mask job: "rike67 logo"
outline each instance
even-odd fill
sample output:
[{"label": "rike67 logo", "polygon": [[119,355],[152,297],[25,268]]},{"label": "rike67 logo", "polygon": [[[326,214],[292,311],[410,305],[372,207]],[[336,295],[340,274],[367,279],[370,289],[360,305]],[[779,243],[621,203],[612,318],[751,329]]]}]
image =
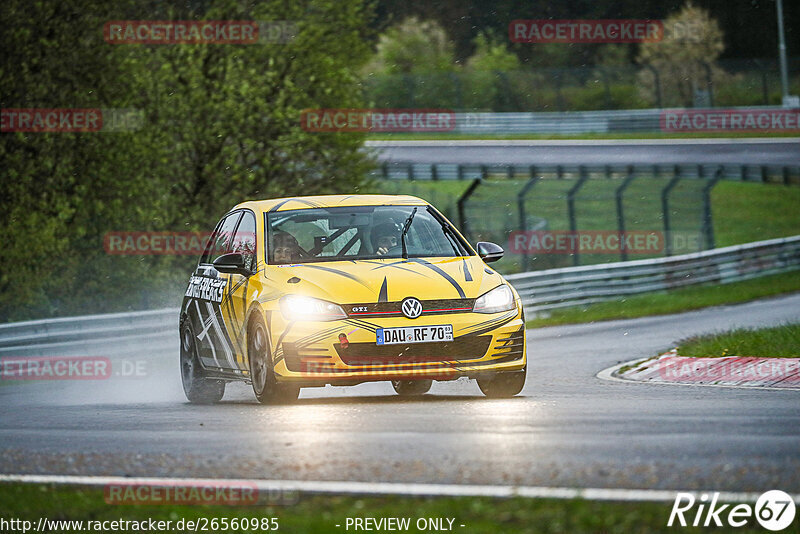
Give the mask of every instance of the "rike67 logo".
[{"label": "rike67 logo", "polygon": [[742,527],[750,524],[753,517],[762,528],[772,531],[782,531],[791,525],[795,517],[796,509],[792,496],[780,490],[770,490],[759,496],[754,507],[748,504],[719,504],[720,493],[716,492],[711,495],[710,500],[708,494],[701,494],[699,502],[692,493],[678,493],[674,503],[667,524],[668,528],[674,526],[715,527]]}]

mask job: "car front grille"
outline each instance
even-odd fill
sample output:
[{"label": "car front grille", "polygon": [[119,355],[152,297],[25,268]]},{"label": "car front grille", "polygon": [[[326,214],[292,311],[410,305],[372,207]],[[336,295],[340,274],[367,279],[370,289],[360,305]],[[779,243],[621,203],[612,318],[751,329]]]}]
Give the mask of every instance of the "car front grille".
[{"label": "car front grille", "polygon": [[414,363],[477,360],[482,358],[487,352],[492,337],[488,335],[480,336],[467,336],[446,342],[386,345],[377,345],[373,343],[351,343],[344,349],[340,343],[333,344],[339,356],[345,364],[363,366],[402,363]]},{"label": "car front grille", "polygon": [[[349,318],[390,317],[403,315],[401,309],[402,301],[396,302],[379,302],[347,304],[343,306]],[[475,299],[438,299],[434,300],[420,300],[423,310],[421,315],[433,315],[470,312],[473,308]]]}]

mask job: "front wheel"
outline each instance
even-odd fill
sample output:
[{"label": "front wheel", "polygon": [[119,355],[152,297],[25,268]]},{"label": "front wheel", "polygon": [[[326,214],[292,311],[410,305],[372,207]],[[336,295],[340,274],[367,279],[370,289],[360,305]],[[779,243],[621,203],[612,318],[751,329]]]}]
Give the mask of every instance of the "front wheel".
[{"label": "front wheel", "polygon": [[180,361],[181,375],[183,387],[186,397],[191,403],[202,404],[212,404],[220,401],[224,394],[226,382],[220,380],[208,379],[203,376],[196,347],[196,340],[191,327],[187,321],[182,328],[181,333]]},{"label": "front wheel", "polygon": [[396,393],[402,396],[415,396],[424,394],[428,392],[432,385],[432,380],[393,380],[391,383]]},{"label": "front wheel", "polygon": [[480,389],[485,396],[491,398],[507,398],[512,397],[520,393],[524,386],[526,379],[526,367],[519,371],[499,373],[490,377],[478,378],[477,382]]},{"label": "front wheel", "polygon": [[263,404],[276,404],[290,402],[297,399],[299,394],[299,387],[279,383],[276,379],[272,367],[268,344],[268,339],[265,324],[259,319],[255,319],[251,325],[248,337],[248,352],[251,380],[254,393],[258,401]]}]

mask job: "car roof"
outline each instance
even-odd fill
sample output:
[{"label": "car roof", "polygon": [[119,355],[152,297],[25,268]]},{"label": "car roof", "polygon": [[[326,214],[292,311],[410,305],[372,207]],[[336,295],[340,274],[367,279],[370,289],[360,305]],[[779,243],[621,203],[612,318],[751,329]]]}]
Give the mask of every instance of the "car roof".
[{"label": "car roof", "polygon": [[328,207],[367,206],[406,205],[425,205],[429,203],[420,198],[408,195],[320,195],[318,196],[304,196],[248,201],[239,204],[233,209],[248,208],[257,212],[280,211]]}]

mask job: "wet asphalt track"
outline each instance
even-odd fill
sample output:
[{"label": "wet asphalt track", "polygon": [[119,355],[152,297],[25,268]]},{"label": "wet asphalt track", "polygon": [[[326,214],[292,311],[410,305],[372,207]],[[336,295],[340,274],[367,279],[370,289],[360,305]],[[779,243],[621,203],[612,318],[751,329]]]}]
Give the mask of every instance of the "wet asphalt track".
[{"label": "wet asphalt track", "polygon": [[800,294],[785,297],[670,316],[541,329],[528,331],[528,382],[521,396],[507,400],[484,400],[474,382],[435,383],[430,394],[412,402],[396,397],[387,382],[353,387],[304,390],[296,406],[258,406],[247,386],[230,387],[221,406],[191,406],[183,400],[177,369],[177,351],[155,352],[141,346],[147,376],[90,382],[7,383],[0,386],[0,472],[93,475],[236,477],[315,480],[517,484],[550,486],[763,491],[769,489],[800,492],[800,392],[695,387],[609,382],[594,377],[597,372],[616,363],[664,351],[685,336],[733,326],[769,325],[800,317]]},{"label": "wet asphalt track", "polygon": [[378,161],[410,162],[424,164],[441,163],[516,165],[553,165],[557,164],[588,165],[716,164],[779,165],[800,165],[800,141],[796,138],[773,139],[693,140],[673,140],[549,141],[392,141],[368,142],[367,146],[374,150]]}]

